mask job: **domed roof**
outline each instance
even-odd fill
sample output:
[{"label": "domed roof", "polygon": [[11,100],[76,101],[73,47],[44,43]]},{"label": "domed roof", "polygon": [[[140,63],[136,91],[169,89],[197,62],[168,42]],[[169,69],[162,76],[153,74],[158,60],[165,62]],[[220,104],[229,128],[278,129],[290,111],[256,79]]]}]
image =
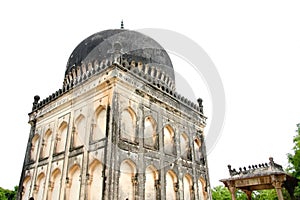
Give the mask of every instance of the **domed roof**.
[{"label": "domed roof", "polygon": [[105,30],[94,34],[90,36],[81,42],[74,50],[70,56],[67,63],[65,75],[72,71],[72,69],[82,64],[86,64],[90,62],[94,62],[96,60],[101,61],[105,59],[109,59],[114,58],[117,56],[130,62],[132,60],[153,66],[161,71],[165,73],[175,82],[173,66],[170,57],[160,44],[151,38],[143,34],[136,31],[129,30],[123,29],[112,29],[110,30]]}]

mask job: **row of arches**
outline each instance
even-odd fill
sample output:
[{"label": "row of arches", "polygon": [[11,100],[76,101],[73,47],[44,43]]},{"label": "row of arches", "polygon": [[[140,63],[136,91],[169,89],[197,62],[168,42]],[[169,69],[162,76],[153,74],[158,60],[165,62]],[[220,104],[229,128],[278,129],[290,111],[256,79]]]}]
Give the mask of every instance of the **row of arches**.
[{"label": "row of arches", "polygon": [[[31,186],[31,177],[29,176],[25,177],[23,184],[23,189],[22,200],[27,200],[31,195],[35,199],[44,199],[46,196],[46,199],[56,200],[60,199],[61,192],[62,178],[62,171],[57,168],[51,173],[50,178],[48,184],[48,188],[45,188],[46,184],[46,177],[44,173],[40,173],[37,177],[34,185]],[[92,162],[89,168],[89,172],[87,176],[88,193],[87,194],[89,200],[93,200],[102,199],[102,177],[103,165],[98,160],[94,160],[96,161]],[[66,180],[65,185],[65,191],[66,199],[75,200],[80,198],[81,178],[81,174],[82,174],[80,166],[76,164],[70,167]],[[30,186],[35,188],[33,188],[33,192],[29,197],[30,191]]]},{"label": "row of arches", "polygon": [[[46,186],[46,177],[43,172],[38,175],[34,185],[33,193],[30,195],[31,176],[25,177],[23,184],[23,191],[22,200],[27,200],[31,195],[35,199],[45,199],[59,200],[61,194],[62,174],[61,170],[57,168],[51,173],[47,189]],[[138,195],[138,185],[140,181],[137,174],[137,168],[133,161],[129,160],[124,160],[120,165],[118,184],[118,199],[126,199],[131,200],[135,199],[135,195]],[[98,200],[102,199],[103,193],[103,166],[101,162],[95,159],[89,166],[89,171],[86,178],[87,180],[87,192],[86,196],[88,200]],[[151,200],[160,199],[161,191],[163,186],[162,186],[159,175],[159,172],[152,164],[145,169],[144,192],[144,199]],[[80,198],[81,184],[81,169],[79,165],[76,164],[69,168],[66,180],[65,191],[64,189],[66,199],[76,200]],[[190,174],[185,174],[182,180],[183,186],[182,191],[185,200],[191,199],[195,199],[195,195],[199,195],[197,199],[201,200],[205,199],[205,191],[204,193],[205,182],[203,178],[199,178],[196,184]],[[168,200],[175,200],[179,193],[179,181],[176,173],[172,170],[168,170],[165,175],[165,195]],[[196,188],[198,192],[194,192]]]},{"label": "row of arches", "polygon": [[[72,131],[71,148],[75,148],[83,145],[87,145],[90,141],[97,141],[105,137],[106,133],[106,109],[102,107],[96,110],[94,119],[92,121],[92,129],[91,140],[89,135],[90,131],[86,127],[86,118],[82,114],[77,117],[75,121],[74,126]],[[31,160],[35,161],[38,155],[39,144],[41,140],[40,154],[39,156],[41,159],[49,157],[52,151],[50,150],[53,144],[53,154],[58,154],[56,153],[64,152],[66,148],[67,137],[68,131],[68,125],[66,122],[62,122],[58,129],[57,134],[53,134],[53,132],[49,129],[45,132],[42,138],[38,133],[34,135],[31,141],[31,149],[30,156]]]},{"label": "row of arches", "polygon": [[[137,124],[135,112],[131,108],[127,108],[121,113],[121,117],[120,138],[126,141],[133,143],[138,143],[138,137],[141,137],[136,129],[136,124]],[[194,146],[195,154],[195,160],[199,162],[202,156],[201,152],[201,139],[197,137],[194,138],[193,141],[190,141],[190,137],[184,132],[180,134],[180,147],[179,145],[180,150],[180,154],[182,158],[192,160],[192,146]],[[158,148],[158,138],[159,134],[157,128],[157,123],[153,117],[149,115],[144,118],[143,127],[144,128],[143,135],[144,145],[147,147]],[[171,125],[165,125],[162,130],[163,140],[163,147],[166,154],[176,155],[176,149],[175,132]]]},{"label": "row of arches", "polygon": [[[92,141],[97,141],[106,137],[106,109],[101,107],[95,111],[95,117],[92,121],[91,136],[89,135],[90,131],[86,126],[87,122],[85,116],[80,115],[76,118],[72,132],[71,148],[75,148],[83,145],[87,145]],[[191,142],[191,138],[184,132],[180,134],[180,141],[175,141],[175,132],[171,125],[165,125],[162,130],[164,153],[172,155],[176,155],[176,143],[180,143],[180,154],[182,158],[192,160],[192,151],[194,148],[195,154],[195,161],[200,161],[202,156],[201,152],[201,142],[200,138],[196,137]],[[53,135],[52,131],[49,128],[45,133],[42,139],[40,158],[45,158],[49,157],[51,153],[56,154],[65,151],[68,131],[68,124],[64,121],[59,127],[57,134]],[[130,108],[126,108],[120,115],[121,120],[120,125],[120,138],[131,143],[137,143],[138,141],[137,121],[135,112]],[[156,120],[150,115],[144,118],[143,128],[144,128],[143,134],[144,144],[147,147],[158,149],[159,147],[157,124]],[[40,135],[36,134],[32,139],[31,148],[31,160],[35,160],[37,156],[40,139]],[[52,152],[51,149],[52,141],[54,141],[54,149]]]},{"label": "row of arches", "polygon": [[[150,200],[161,199],[160,195],[163,189],[164,193],[165,199],[172,200],[176,200],[179,193],[179,182],[178,178],[176,174],[173,170],[168,170],[165,174],[165,179],[164,177],[165,185],[164,190],[159,177],[159,172],[152,164],[145,169],[144,192],[144,200]],[[130,160],[126,160],[121,163],[120,168],[119,184],[119,188],[118,199],[126,199],[131,200],[135,199],[137,192],[138,185],[140,181],[136,173],[136,165]],[[199,178],[197,184],[193,184],[193,179],[191,175],[187,173],[183,177],[182,182],[183,186],[182,190],[183,194],[185,200],[194,199],[196,194],[199,195],[197,199],[204,200],[205,198],[204,188],[205,186],[205,181],[203,178]],[[198,188],[197,192],[193,191]]]}]

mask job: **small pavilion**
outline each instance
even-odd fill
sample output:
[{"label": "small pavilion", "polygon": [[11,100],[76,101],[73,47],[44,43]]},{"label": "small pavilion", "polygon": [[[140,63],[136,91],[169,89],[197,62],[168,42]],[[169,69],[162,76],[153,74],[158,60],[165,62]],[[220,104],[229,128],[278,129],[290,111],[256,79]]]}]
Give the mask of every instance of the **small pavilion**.
[{"label": "small pavilion", "polygon": [[246,193],[248,200],[251,200],[251,196],[252,192],[256,190],[275,189],[279,200],[283,200],[282,187],[286,188],[292,200],[295,200],[294,194],[294,190],[297,185],[299,180],[286,173],[283,169],[281,165],[275,163],[272,157],[269,158],[269,163],[265,163],[261,164],[248,166],[248,168],[244,167],[240,167],[238,171],[236,169],[232,169],[231,165],[228,165],[229,173],[231,178],[219,180],[229,189],[231,194],[232,200],[236,200],[236,190],[239,189]]}]

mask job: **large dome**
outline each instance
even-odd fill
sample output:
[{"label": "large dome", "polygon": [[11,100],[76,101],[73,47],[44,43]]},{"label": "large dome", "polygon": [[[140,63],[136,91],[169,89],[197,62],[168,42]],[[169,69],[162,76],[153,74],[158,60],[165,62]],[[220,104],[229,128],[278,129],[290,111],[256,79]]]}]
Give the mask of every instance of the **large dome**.
[{"label": "large dome", "polygon": [[66,75],[78,66],[82,64],[86,64],[90,62],[94,62],[95,60],[100,61],[114,57],[117,55],[129,61],[134,60],[141,63],[151,65],[166,74],[175,82],[173,66],[170,58],[166,51],[162,47],[161,45],[151,38],[141,33],[134,31],[123,29],[112,29],[110,30],[105,30],[94,34],[90,36],[81,42],[74,50],[70,56],[67,63],[65,75]]}]

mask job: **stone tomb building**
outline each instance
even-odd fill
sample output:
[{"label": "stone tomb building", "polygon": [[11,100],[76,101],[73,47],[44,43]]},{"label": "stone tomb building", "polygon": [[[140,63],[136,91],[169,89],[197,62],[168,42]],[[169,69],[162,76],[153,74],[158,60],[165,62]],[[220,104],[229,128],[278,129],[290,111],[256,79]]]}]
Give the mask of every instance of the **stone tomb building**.
[{"label": "stone tomb building", "polygon": [[62,88],[42,100],[38,96],[34,97],[32,112],[29,113],[29,121],[31,128],[19,186],[18,199],[26,200],[32,197],[36,200],[81,199],[93,200],[108,199],[132,200],[137,199],[187,199],[211,199],[209,179],[204,140],[204,130],[206,118],[203,114],[202,100],[200,98],[197,105],[184,97],[175,92],[175,81],[174,72],[171,61],[166,51],[155,41],[149,37],[137,32],[123,29],[116,29],[103,31],[92,35],[80,43],[73,51],[68,61]]}]

